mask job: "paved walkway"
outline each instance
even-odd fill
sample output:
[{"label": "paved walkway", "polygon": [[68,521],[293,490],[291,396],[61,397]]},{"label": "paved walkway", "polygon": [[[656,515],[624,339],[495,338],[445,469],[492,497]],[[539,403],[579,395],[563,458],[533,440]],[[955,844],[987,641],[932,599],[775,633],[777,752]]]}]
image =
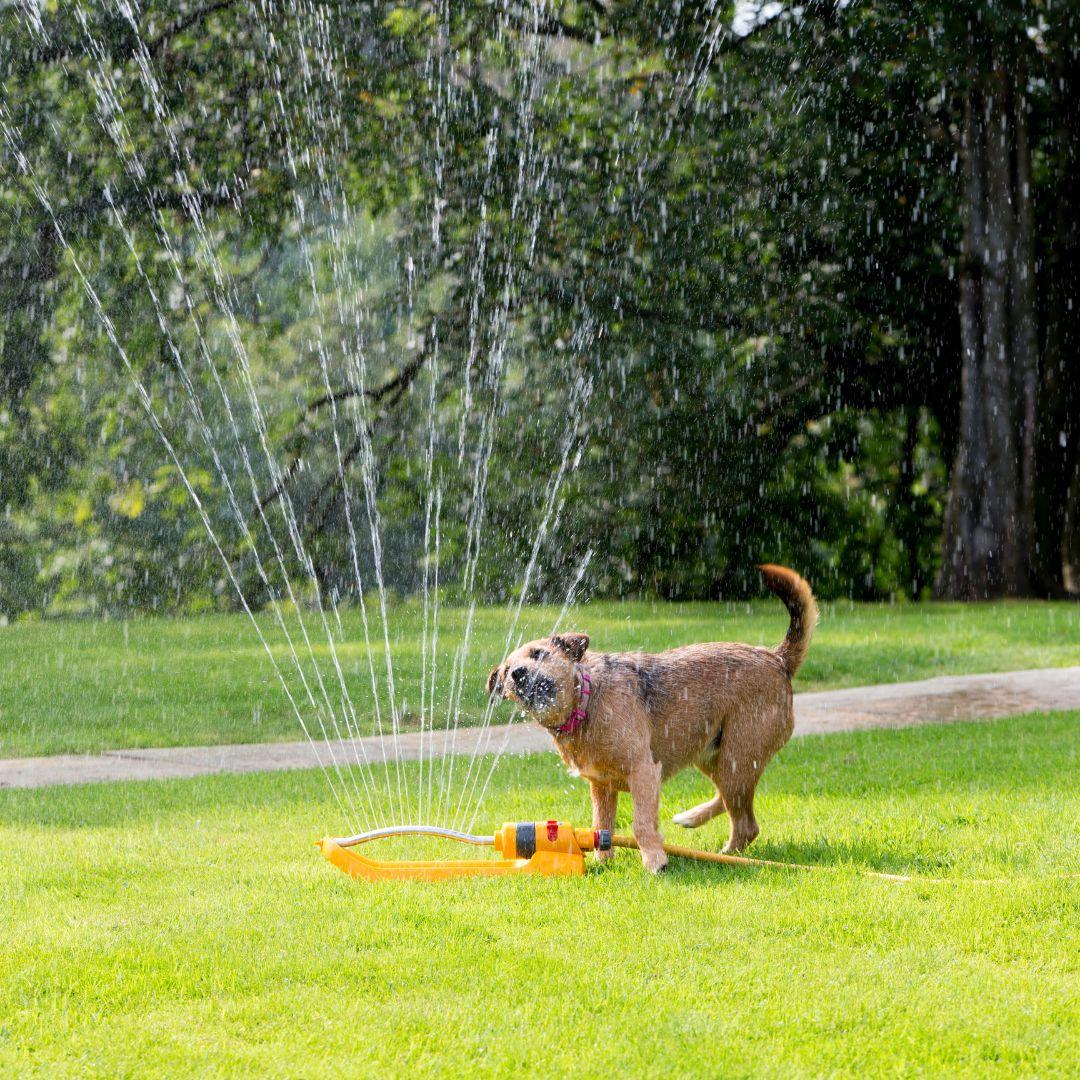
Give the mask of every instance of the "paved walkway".
[{"label": "paved walkway", "polygon": [[[1080,708],[1080,666],[983,675],[945,676],[916,682],[887,684],[833,691],[795,694],[795,736],[999,717],[1012,714]],[[315,752],[308,742],[117,750],[94,755],[68,755],[0,760],[0,787],[27,788],[110,781],[178,778],[217,773],[244,773],[309,768],[320,764]],[[484,732],[462,728],[455,737],[439,732],[425,735],[424,754],[472,753],[479,740],[481,751],[503,747],[508,753],[527,753],[551,750],[549,735],[535,724],[517,723],[489,728]],[[356,761],[353,742],[359,743],[360,756],[381,763],[384,746],[388,756],[392,751],[392,739],[368,738],[330,743],[338,761]],[[398,737],[401,759],[417,759],[421,749],[420,734],[413,732]],[[318,753],[328,761],[326,745],[319,743]]]}]

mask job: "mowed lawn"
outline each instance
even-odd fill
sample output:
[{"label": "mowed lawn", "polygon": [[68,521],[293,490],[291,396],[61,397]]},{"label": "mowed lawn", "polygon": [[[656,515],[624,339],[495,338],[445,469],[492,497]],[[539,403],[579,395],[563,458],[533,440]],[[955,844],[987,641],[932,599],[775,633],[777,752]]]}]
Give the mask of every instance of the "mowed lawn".
[{"label": "mowed lawn", "polygon": [[[254,742],[303,737],[271,663],[245,615],[107,622],[55,621],[20,623],[0,628],[0,757],[144,746]],[[936,675],[1064,665],[1080,663],[1080,605],[1045,603],[1000,603],[981,605],[826,605],[808,661],[796,680],[796,691],[922,678]],[[748,604],[594,603],[577,608],[563,621],[563,628],[590,631],[596,648],[657,650],[701,640],[733,640],[775,645],[786,631],[787,615],[777,600]],[[474,723],[483,712],[485,673],[502,657],[511,622],[506,607],[478,607],[460,689],[461,723]],[[389,636],[397,698],[405,726],[414,725],[419,710],[423,639],[421,610],[414,604],[399,604],[390,611]],[[375,732],[371,673],[359,612],[349,609],[333,627],[341,670],[364,734]],[[439,613],[436,683],[439,725],[445,724],[456,649],[463,640],[466,612],[452,607]],[[318,616],[304,616],[317,664],[331,699],[340,701],[336,673]],[[297,682],[287,644],[270,614],[259,618],[310,724],[313,715]],[[530,636],[549,633],[560,614],[557,608],[526,608],[517,632]],[[380,628],[372,625],[373,662],[385,714],[386,665]],[[288,622],[317,700],[320,691],[294,618]]]},{"label": "mowed lawn", "polygon": [[[1073,1076],[1080,1053],[1080,883],[1065,876],[1080,871],[1079,711],[952,726],[805,738],[789,745],[765,774],[758,807],[763,829],[755,854],[831,867],[823,872],[734,869],[676,861],[662,878],[646,876],[632,851],[581,879],[527,879],[372,885],[351,881],[319,857],[311,841],[341,823],[320,774],[308,772],[0,793],[0,1076],[436,1075],[658,1077],[845,1075]],[[552,816],[585,822],[586,793],[549,754],[503,761],[482,813],[486,824]],[[701,779],[685,774],[665,789],[664,819],[704,794]],[[859,876],[856,866],[945,877],[947,883],[896,885]],[[693,840],[718,849],[725,827],[716,821]],[[451,845],[443,855],[475,854]]]}]

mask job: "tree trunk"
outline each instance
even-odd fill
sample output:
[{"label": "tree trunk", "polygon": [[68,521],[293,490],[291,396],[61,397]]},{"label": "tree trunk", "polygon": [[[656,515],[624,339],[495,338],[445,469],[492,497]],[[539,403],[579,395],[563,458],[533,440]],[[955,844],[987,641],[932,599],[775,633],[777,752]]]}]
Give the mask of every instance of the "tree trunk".
[{"label": "tree trunk", "polygon": [[1047,316],[1045,345],[1038,389],[1038,420],[1034,486],[1032,576],[1038,591],[1047,596],[1061,596],[1080,589],[1073,543],[1068,539],[1080,514],[1077,503],[1080,438],[1080,113],[1074,105],[1080,97],[1080,54],[1065,49],[1054,73],[1057,99],[1052,166],[1055,202],[1047,221],[1051,237],[1041,263],[1040,293]]},{"label": "tree trunk", "polygon": [[943,559],[936,590],[939,596],[965,600],[1028,594],[1031,590],[1028,563],[1034,505],[1035,397],[1037,382],[1037,334],[1034,298],[1034,272],[1030,196],[1030,165],[1023,94],[1025,76],[1012,49],[1001,55],[995,49],[987,66],[971,73],[966,93],[964,134],[965,224],[960,282],[960,309],[962,356],[960,431],[944,525]]}]

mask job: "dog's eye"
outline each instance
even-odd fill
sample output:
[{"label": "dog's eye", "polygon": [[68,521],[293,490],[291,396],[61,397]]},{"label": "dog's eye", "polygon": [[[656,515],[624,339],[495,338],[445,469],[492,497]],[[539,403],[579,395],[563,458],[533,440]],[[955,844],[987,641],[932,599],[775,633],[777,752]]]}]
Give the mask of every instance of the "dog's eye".
[{"label": "dog's eye", "polygon": [[539,660],[543,658],[546,654],[544,650],[540,649],[533,649],[530,653],[530,658],[534,660]]}]

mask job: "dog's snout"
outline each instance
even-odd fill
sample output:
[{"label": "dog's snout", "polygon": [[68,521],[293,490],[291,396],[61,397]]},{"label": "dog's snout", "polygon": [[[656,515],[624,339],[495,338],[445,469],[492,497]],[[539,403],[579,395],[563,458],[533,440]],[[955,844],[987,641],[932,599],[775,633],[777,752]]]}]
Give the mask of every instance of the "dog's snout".
[{"label": "dog's snout", "polygon": [[511,671],[511,677],[516,684],[524,683],[527,679],[529,674],[528,669],[524,666],[520,666]]}]

